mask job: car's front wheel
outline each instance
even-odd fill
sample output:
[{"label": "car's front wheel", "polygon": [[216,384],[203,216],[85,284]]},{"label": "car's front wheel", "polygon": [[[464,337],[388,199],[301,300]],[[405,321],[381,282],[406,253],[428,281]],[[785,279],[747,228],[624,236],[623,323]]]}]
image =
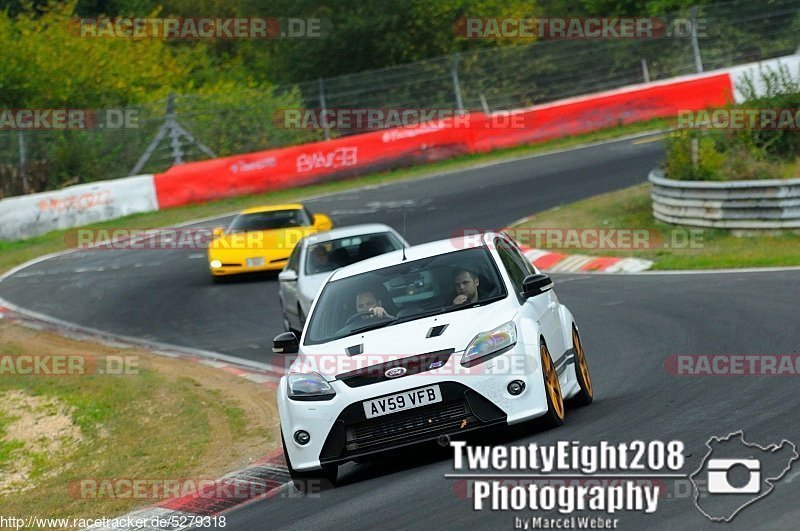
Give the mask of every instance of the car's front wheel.
[{"label": "car's front wheel", "polygon": [[334,465],[324,465],[320,470],[308,471],[298,471],[294,469],[287,451],[285,441],[282,434],[282,442],[285,460],[290,476],[295,487],[299,491],[305,494],[317,492],[328,489],[335,488],[338,471],[338,466]]},{"label": "car's front wheel", "polygon": [[542,419],[543,424],[547,427],[557,427],[563,424],[565,416],[565,408],[557,372],[546,344],[542,340],[540,344],[540,351],[541,363],[548,409]]}]

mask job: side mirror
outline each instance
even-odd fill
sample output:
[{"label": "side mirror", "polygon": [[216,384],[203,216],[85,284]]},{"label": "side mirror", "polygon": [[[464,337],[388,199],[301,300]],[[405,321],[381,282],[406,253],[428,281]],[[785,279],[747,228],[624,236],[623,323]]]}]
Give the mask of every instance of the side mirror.
[{"label": "side mirror", "polygon": [[299,352],[299,343],[298,339],[293,332],[286,332],[276,336],[273,340],[273,345],[272,349],[274,353],[287,354],[295,354]]},{"label": "side mirror", "polygon": [[552,279],[548,275],[539,273],[541,274],[533,274],[526,277],[523,282],[523,294],[525,298],[528,298],[536,296],[546,292],[552,290],[554,286]]},{"label": "side mirror", "polygon": [[213,229],[212,230],[212,234],[215,238],[223,236],[225,230],[221,227],[217,227]]},{"label": "side mirror", "polygon": [[329,216],[322,213],[314,214],[314,226],[323,231],[333,229],[333,223]]},{"label": "side mirror", "polygon": [[283,281],[288,282],[297,281],[298,277],[297,273],[293,270],[284,270],[279,273],[278,277],[279,281]]}]

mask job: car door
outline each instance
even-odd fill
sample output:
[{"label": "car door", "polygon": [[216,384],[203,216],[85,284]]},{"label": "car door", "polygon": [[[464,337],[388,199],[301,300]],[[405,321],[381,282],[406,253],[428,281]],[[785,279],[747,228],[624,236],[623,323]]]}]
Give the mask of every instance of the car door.
[{"label": "car door", "polygon": [[[289,321],[290,326],[297,330],[302,330],[303,324],[300,317],[298,309],[298,280],[280,280],[279,285],[279,293],[285,316]],[[301,256],[304,245],[302,241],[295,246],[283,271],[292,271],[299,279],[300,271]]]},{"label": "car door", "polygon": [[521,295],[524,278],[535,273],[534,268],[513,244],[501,238],[496,238],[495,243],[496,249],[518,295],[522,304],[522,317],[537,322],[541,332],[544,337],[554,363],[557,367],[565,351],[565,346],[557,311],[558,307],[558,302],[552,290],[524,300]]}]

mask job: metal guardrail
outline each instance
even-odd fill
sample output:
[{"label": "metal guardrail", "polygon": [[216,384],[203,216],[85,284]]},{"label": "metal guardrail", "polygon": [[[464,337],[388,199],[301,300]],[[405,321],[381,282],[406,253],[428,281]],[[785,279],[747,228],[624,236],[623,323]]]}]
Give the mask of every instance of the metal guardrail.
[{"label": "metal guardrail", "polygon": [[655,169],[647,176],[652,185],[651,195],[654,218],[668,223],[691,226],[736,229],[773,229],[800,228],[800,179],[733,181],[729,182],[681,181],[664,178],[664,169]]}]

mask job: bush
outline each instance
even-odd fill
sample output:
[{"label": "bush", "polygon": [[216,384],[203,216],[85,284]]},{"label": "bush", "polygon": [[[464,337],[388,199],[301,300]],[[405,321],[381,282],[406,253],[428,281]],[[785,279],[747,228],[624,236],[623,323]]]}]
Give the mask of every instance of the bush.
[{"label": "bush", "polygon": [[[672,134],[667,142],[665,170],[669,178],[680,180],[720,181],[737,180],[780,179],[800,177],[800,131],[795,126],[783,129],[747,129],[729,130],[696,128],[679,130]],[[759,79],[747,76],[737,88],[747,101],[743,104],[730,106],[729,109],[789,109],[796,112],[800,109],[800,70],[795,78],[787,68],[783,66],[777,69],[765,68],[759,74]],[[697,142],[697,163],[692,160],[692,143]]]}]

